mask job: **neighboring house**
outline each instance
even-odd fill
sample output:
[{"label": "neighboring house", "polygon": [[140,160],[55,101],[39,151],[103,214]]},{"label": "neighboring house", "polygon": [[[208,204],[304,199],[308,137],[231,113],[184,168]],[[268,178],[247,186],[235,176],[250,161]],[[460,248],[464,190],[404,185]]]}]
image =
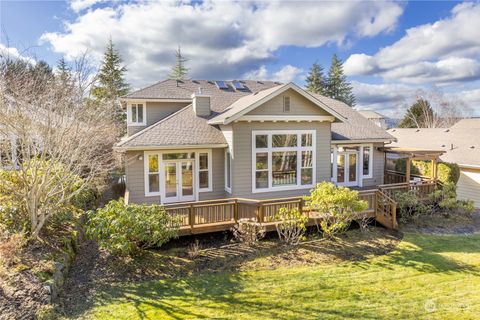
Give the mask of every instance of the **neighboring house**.
[{"label": "neighboring house", "polygon": [[387,120],[388,118],[377,112],[370,110],[359,110],[358,112],[364,117],[366,118],[378,126],[384,129],[388,128]]},{"label": "neighboring house", "polygon": [[465,119],[458,122],[450,128],[435,128],[407,129],[395,128],[387,131],[398,140],[390,146],[409,148],[419,148],[446,151],[440,158],[443,161],[457,163],[461,169],[460,178],[457,187],[458,198],[474,200],[476,207],[480,207],[480,119]]},{"label": "neighboring house", "polygon": [[292,83],[284,84],[268,81],[222,81],[190,80],[184,81],[166,80],[124,96],[127,107],[127,136],[115,148],[125,154],[126,184],[126,201],[133,203],[165,203],[230,198],[268,199],[304,195],[317,183],[324,181],[332,181],[339,185],[364,187],[382,184],[384,177],[384,153],[379,149],[394,139],[390,134],[361,116],[358,112],[341,102],[308,92]]}]

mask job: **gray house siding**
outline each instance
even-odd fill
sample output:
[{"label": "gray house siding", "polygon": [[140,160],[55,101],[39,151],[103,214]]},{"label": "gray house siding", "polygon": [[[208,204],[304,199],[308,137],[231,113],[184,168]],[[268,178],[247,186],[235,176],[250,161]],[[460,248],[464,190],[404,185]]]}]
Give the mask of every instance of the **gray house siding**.
[{"label": "gray house siding", "polygon": [[[327,112],[316,106],[310,101],[295,91],[290,89],[266,102],[262,105],[249,112],[248,115],[289,115],[287,114],[296,115],[329,115]],[[290,97],[290,112],[284,112],[283,107],[283,99],[286,95]]]},{"label": "gray house siding", "polygon": [[[160,196],[145,196],[145,185],[143,151],[134,152],[132,151],[127,151],[125,157],[126,189],[127,191],[129,203],[154,204],[154,203],[159,204],[161,200]],[[199,192],[199,200],[207,200],[225,198],[224,183],[224,148],[212,149],[212,192]],[[143,160],[138,160],[140,156]],[[190,150],[195,152],[195,149]]]},{"label": "gray house siding", "polygon": [[384,183],[384,160],[385,162],[384,153],[381,151],[377,150],[378,147],[383,147],[383,144],[373,144],[373,166],[372,168],[373,170],[371,179],[364,179],[363,181],[363,185],[364,187],[373,186],[379,185]]},{"label": "gray house siding", "polygon": [[127,126],[127,131],[128,137],[159,121],[164,118],[173,113],[188,105],[190,103],[180,102],[146,102],[146,120],[147,126]]},{"label": "gray house siding", "polygon": [[252,193],[252,131],[257,130],[316,130],[316,182],[330,181],[330,157],[331,125],[329,122],[293,123],[295,122],[282,123],[264,122],[266,123],[254,122],[238,122],[233,124],[233,138],[234,150],[232,168],[232,174],[233,178],[232,185],[232,197],[238,197],[258,199],[262,199],[284,197],[304,195],[309,193],[309,189],[300,189],[296,190]]}]

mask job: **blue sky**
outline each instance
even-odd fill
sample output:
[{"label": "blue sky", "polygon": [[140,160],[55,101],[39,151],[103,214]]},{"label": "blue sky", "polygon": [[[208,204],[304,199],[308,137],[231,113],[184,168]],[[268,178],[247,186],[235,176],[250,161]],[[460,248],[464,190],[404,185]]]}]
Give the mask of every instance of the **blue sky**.
[{"label": "blue sky", "polygon": [[173,61],[174,49],[180,44],[189,64],[192,78],[225,79],[253,78],[295,82],[302,85],[311,63],[317,61],[327,69],[333,52],[345,62],[345,71],[353,85],[359,109],[374,109],[390,115],[397,115],[419,94],[433,96],[432,91],[441,92],[443,98],[462,105],[474,115],[480,116],[480,4],[476,2],[318,2],[300,1],[278,2],[235,2],[217,1],[195,2],[113,2],[102,0],[44,1],[0,1],[1,36],[0,49],[11,54],[45,60],[53,65],[64,55],[70,62],[86,50],[98,64],[108,37],[112,37],[128,68],[127,79],[135,89],[165,78]]}]

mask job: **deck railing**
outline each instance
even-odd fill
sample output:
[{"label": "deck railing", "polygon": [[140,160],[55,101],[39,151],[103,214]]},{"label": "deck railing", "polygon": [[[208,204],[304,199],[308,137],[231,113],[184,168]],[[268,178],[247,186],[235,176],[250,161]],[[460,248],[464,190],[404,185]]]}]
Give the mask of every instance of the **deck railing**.
[{"label": "deck railing", "polygon": [[[280,208],[297,209],[311,219],[310,223],[319,216],[306,207],[302,197],[292,197],[288,198],[261,200],[238,198],[233,198],[164,205],[169,214],[181,217],[181,229],[185,234],[227,230],[241,219],[254,219],[259,222],[267,224],[275,222],[275,216]],[[374,189],[364,190],[359,191],[359,199],[367,201],[368,205],[367,209],[357,215],[354,219],[364,216],[374,217],[378,222],[387,227],[395,229],[397,227],[396,214],[397,204],[395,200],[397,192],[414,190],[420,199],[426,199],[430,193],[434,191],[437,185],[435,181],[429,180],[416,183],[401,183],[381,185]]]}]

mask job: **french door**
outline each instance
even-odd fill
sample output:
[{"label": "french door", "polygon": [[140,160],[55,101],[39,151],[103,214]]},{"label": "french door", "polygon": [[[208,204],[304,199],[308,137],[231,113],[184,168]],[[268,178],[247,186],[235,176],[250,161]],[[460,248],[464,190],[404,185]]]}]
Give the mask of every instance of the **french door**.
[{"label": "french door", "polygon": [[336,180],[338,185],[349,186],[358,186],[358,152],[338,152],[336,162],[337,160],[337,175]]},{"label": "french door", "polygon": [[163,169],[164,177],[163,181],[164,185],[164,203],[174,202],[191,201],[195,200],[194,179],[194,162],[191,160],[177,160],[167,161],[163,160]]}]

